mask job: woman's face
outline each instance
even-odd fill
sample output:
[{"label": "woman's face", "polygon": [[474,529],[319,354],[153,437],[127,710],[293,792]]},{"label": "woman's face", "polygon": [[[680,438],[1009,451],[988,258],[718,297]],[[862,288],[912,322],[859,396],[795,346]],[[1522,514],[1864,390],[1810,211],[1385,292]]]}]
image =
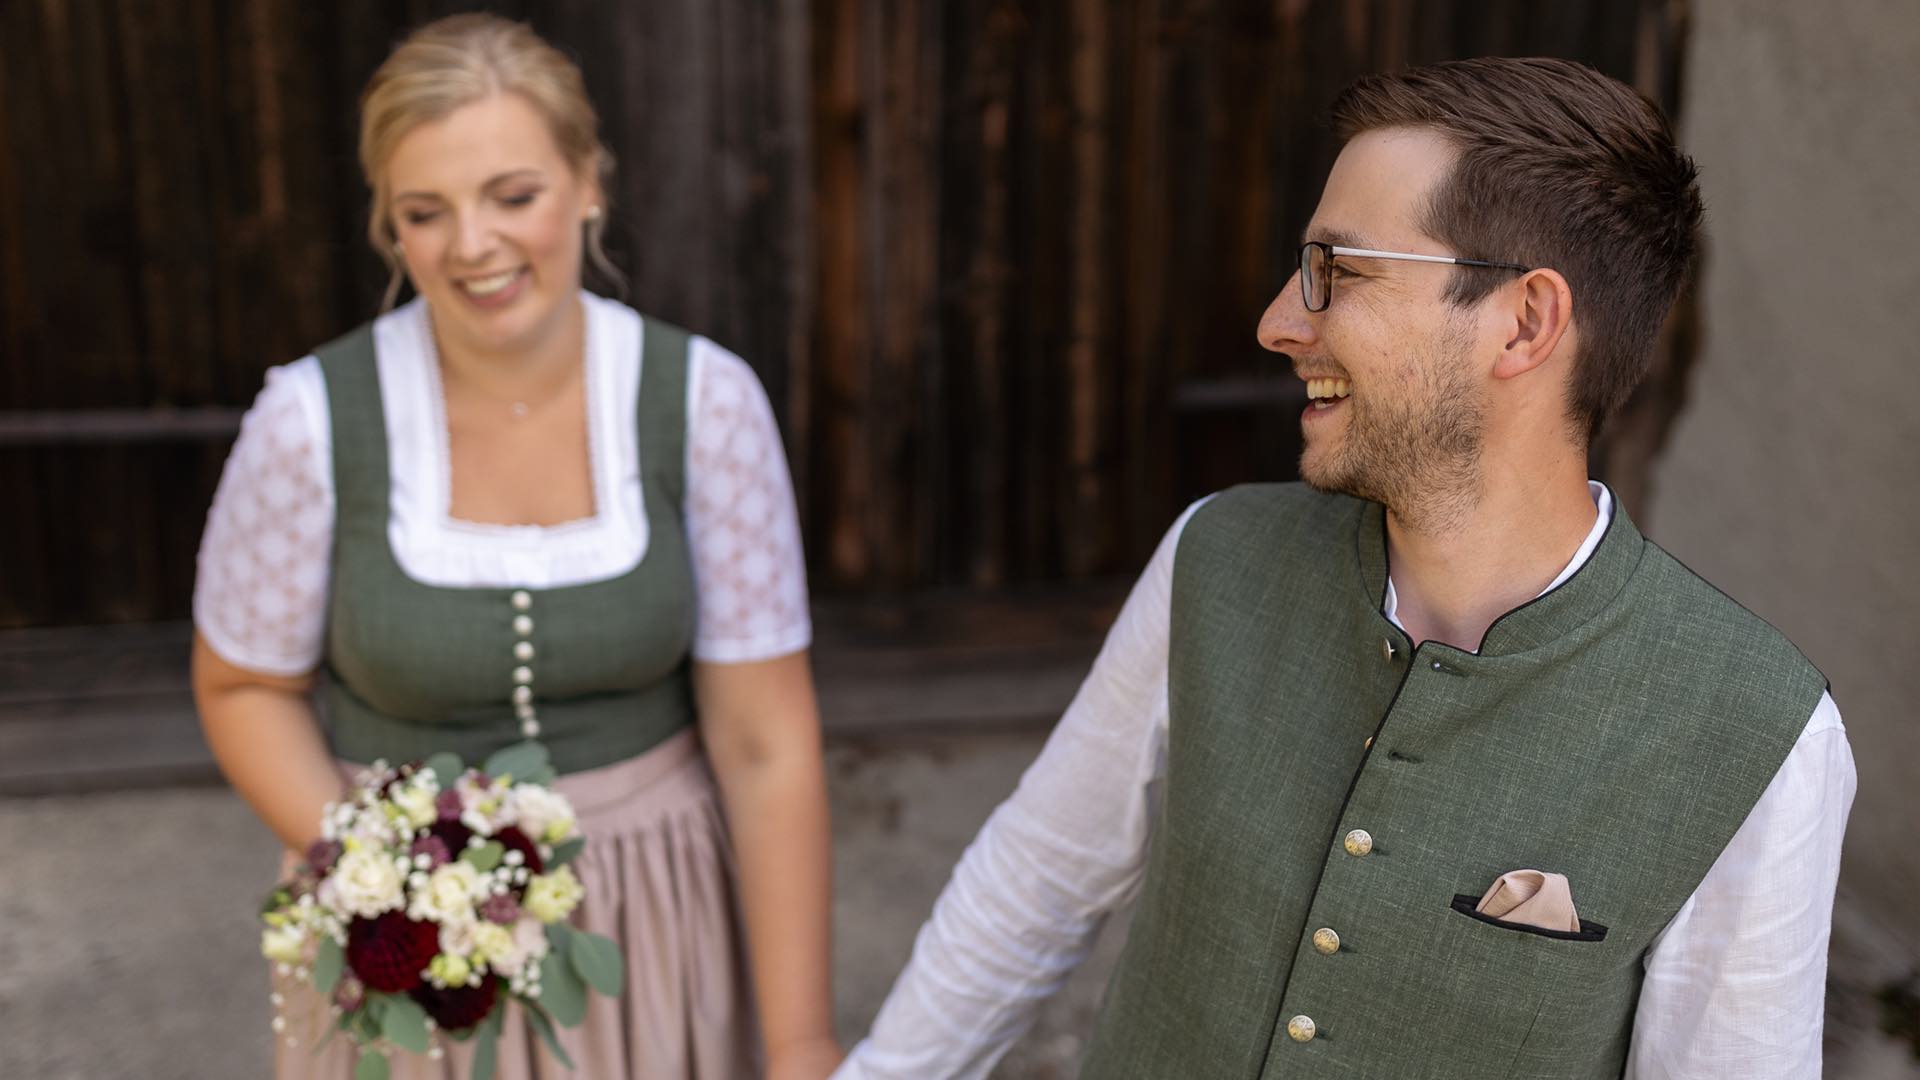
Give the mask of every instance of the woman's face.
[{"label": "woman's face", "polygon": [[580,284],[584,221],[601,200],[596,179],[564,158],[539,113],[517,94],[499,93],[462,107],[442,119],[417,126],[399,140],[386,166],[393,228],[408,277],[432,309],[435,332],[442,344],[485,355],[537,350],[570,325]]}]

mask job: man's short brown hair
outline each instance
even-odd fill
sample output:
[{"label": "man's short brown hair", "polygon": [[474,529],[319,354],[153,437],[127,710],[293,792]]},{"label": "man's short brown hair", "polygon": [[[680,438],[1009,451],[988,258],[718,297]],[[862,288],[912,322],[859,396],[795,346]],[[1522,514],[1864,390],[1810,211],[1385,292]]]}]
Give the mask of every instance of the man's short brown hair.
[{"label": "man's short brown hair", "polygon": [[[1656,105],[1625,85],[1574,61],[1540,58],[1484,58],[1443,63],[1359,79],[1333,103],[1333,122],[1343,142],[1363,132],[1394,127],[1433,129],[1459,148],[1458,162],[1433,193],[1418,225],[1457,256],[1556,269],[1570,283],[1580,335],[1568,402],[1570,417],[1591,438],[1604,419],[1624,403],[1650,366],[1655,336],[1695,258],[1702,207],[1693,161],[1676,147],[1669,122]],[[1462,306],[1482,299],[1512,275],[1460,266],[1449,287],[1448,300]]]}]

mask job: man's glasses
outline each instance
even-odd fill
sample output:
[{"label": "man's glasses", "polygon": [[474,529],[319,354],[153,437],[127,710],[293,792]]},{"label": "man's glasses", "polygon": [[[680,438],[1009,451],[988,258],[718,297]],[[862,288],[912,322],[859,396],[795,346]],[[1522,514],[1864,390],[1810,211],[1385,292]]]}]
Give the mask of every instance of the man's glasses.
[{"label": "man's glasses", "polygon": [[1301,245],[1298,262],[1303,300],[1308,312],[1323,312],[1330,306],[1332,290],[1332,260],[1338,256],[1362,257],[1502,269],[1524,272],[1530,268],[1516,264],[1431,255],[1383,251],[1334,245],[1325,242],[1311,241]]}]

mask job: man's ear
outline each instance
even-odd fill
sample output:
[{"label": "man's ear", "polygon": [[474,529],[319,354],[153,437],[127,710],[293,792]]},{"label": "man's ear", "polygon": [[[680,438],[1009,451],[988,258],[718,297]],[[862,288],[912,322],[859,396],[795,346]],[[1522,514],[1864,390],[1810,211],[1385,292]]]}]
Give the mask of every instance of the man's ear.
[{"label": "man's ear", "polygon": [[1538,268],[1526,273],[1508,294],[1506,311],[1509,316],[1508,337],[1496,362],[1493,374],[1497,378],[1512,378],[1526,373],[1547,362],[1563,344],[1571,348],[1570,332],[1573,311],[1571,290],[1563,276],[1554,269]]}]

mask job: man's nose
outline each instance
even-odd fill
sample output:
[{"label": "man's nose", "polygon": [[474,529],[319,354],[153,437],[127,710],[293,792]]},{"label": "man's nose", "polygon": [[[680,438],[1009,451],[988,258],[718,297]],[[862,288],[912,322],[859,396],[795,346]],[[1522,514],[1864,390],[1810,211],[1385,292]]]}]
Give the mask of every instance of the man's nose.
[{"label": "man's nose", "polygon": [[1317,342],[1316,317],[1305,309],[1301,296],[1298,269],[1287,280],[1262,315],[1257,330],[1260,345],[1269,351],[1294,354],[1310,348]]}]

